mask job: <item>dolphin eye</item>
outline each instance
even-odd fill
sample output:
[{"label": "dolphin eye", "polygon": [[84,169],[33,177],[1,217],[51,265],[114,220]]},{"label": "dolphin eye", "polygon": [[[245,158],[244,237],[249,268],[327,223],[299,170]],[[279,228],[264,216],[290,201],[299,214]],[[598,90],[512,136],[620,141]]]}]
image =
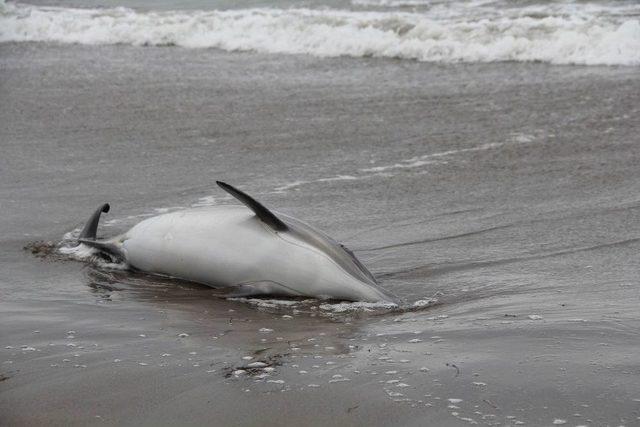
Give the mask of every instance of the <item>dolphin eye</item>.
[{"label": "dolphin eye", "polygon": [[342,243],[338,243],[339,246],[353,258],[355,258],[355,256],[353,252],[343,244]]}]

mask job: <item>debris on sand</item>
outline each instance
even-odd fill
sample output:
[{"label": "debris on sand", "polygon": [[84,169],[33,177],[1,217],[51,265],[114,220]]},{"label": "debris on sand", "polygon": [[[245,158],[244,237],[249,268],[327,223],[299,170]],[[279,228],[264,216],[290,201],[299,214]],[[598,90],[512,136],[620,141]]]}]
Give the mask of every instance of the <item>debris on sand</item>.
[{"label": "debris on sand", "polygon": [[290,355],[288,354],[276,354],[265,357],[242,366],[230,367],[225,370],[225,378],[229,378],[243,374],[253,377],[256,377],[264,375],[274,371],[276,366],[282,366],[282,358]]},{"label": "debris on sand", "polygon": [[43,258],[48,256],[55,252],[56,246],[53,242],[49,241],[35,241],[29,243],[22,248],[26,251],[29,251],[33,255],[40,258]]}]

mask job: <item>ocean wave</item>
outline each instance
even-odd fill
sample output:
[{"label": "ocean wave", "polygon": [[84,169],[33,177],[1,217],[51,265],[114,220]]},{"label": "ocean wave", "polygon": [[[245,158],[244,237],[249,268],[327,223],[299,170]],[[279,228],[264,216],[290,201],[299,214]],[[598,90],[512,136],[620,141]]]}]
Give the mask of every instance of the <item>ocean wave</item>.
[{"label": "ocean wave", "polygon": [[81,9],[33,6],[8,2],[0,11],[0,42],[22,42],[26,41],[89,44],[122,44],[140,46],[179,46],[187,48],[217,48],[229,51],[254,51],[267,53],[308,54],[321,57],[335,57],[339,56],[396,58],[435,62],[539,61],[557,64],[617,65],[640,65],[640,21],[637,15],[590,13],[539,15],[528,13],[504,14],[497,13],[488,17],[440,18],[421,13],[294,9],[251,9],[220,11],[191,11],[139,12],[125,8],[97,9]]},{"label": "ocean wave", "polygon": [[431,0],[352,0],[351,3],[357,6],[372,6],[377,7],[400,8],[404,7],[427,6],[431,6]]}]

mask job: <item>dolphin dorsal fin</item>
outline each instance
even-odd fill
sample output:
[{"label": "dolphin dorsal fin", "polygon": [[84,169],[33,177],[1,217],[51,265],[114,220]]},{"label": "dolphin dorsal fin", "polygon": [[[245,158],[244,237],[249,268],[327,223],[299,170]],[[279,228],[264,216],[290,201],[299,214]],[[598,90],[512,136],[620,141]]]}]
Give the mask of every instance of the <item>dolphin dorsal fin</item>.
[{"label": "dolphin dorsal fin", "polygon": [[241,202],[254,212],[259,219],[276,231],[284,231],[288,230],[288,226],[273,213],[259,202],[254,199],[250,196],[228,184],[220,181],[215,181],[219,186]]}]

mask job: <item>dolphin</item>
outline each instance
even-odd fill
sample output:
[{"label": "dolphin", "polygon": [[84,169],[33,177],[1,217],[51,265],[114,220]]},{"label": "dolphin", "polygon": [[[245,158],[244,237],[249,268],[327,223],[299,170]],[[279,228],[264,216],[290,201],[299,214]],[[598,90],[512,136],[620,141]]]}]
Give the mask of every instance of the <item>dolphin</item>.
[{"label": "dolphin", "polygon": [[190,281],[217,288],[224,287],[233,288],[232,296],[260,296],[271,295],[355,301],[396,303],[396,298],[379,287],[377,281],[351,251],[322,232],[297,219],[268,209],[249,195],[221,181],[215,182],[244,205],[224,205],[182,210],[156,216],[143,220],[123,234],[107,239],[97,239],[96,235],[101,213],[109,211],[110,205],[105,203],[94,212],[79,235],[78,242],[98,249],[125,263],[131,269]]}]

